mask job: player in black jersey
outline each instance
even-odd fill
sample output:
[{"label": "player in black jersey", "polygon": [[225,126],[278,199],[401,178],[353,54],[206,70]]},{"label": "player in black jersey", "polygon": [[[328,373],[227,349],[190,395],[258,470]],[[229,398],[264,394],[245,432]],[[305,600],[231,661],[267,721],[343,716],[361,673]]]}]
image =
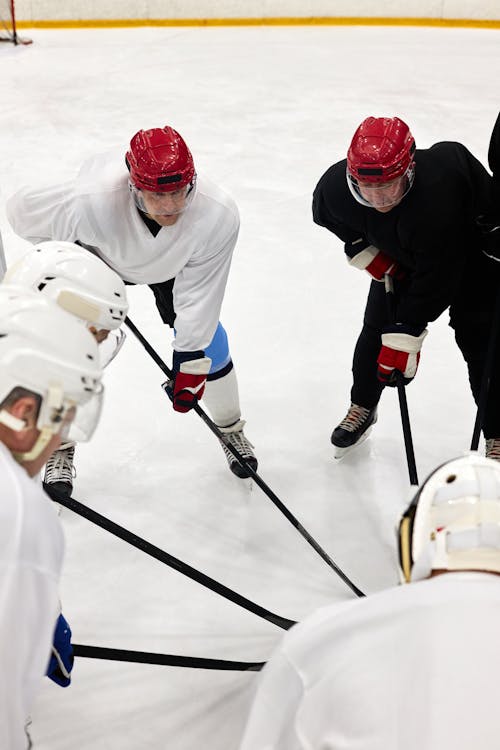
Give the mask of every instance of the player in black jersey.
[{"label": "player in black jersey", "polygon": [[[331,166],[321,178],[314,192],[313,217],[315,222],[331,231],[345,243],[345,253],[350,264],[369,273],[372,278],[362,329],[354,351],[351,405],[346,416],[331,435],[337,457],[363,440],[377,416],[377,407],[384,385],[396,385],[395,371],[401,371],[407,383],[415,376],[428,323],[434,321],[448,308],[457,343],[467,363],[473,397],[478,401],[499,277],[498,267],[482,251],[484,241],[477,219],[491,203],[493,180],[481,163],[459,142],[440,142],[427,149],[416,149],[414,139],[407,125],[397,117],[369,117],[356,129],[346,159]],[[500,356],[496,356],[493,366],[483,431],[487,442],[487,455],[500,458]],[[390,313],[387,303],[384,279],[392,276],[395,293],[395,309]]]}]

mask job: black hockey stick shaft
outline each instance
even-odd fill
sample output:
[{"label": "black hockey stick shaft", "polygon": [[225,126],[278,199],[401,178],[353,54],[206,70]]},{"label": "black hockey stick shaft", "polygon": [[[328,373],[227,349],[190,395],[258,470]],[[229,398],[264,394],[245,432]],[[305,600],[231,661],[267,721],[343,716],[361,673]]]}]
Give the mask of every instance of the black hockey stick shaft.
[{"label": "black hockey stick shaft", "polygon": [[110,533],[173,569],[197,582],[226,599],[281,628],[287,630],[296,622],[279,616],[258,605],[163,550],[157,547],[130,531],[122,527],[71,497],[57,491],[49,484],[44,484],[44,488],[51,499],[69,509]]},{"label": "black hockey stick shaft", "polygon": [[[317,553],[335,572],[359,598],[366,595],[357,587],[337,565],[288,509],[251,466],[232,445],[224,440],[224,436],[198,403],[192,408],[200,417],[219,440],[223,441],[231,453],[246,471],[280,511]],[[125,323],[133,333],[162,371],[171,379],[174,374],[127,316]]]},{"label": "black hockey stick shaft", "polygon": [[234,671],[260,671],[267,662],[249,662],[166,654],[99,647],[77,644],[72,644],[74,656],[105,660],[179,667],[213,670]]},{"label": "black hockey stick shaft", "polygon": [[481,430],[483,426],[488,396],[494,358],[496,350],[498,336],[498,332],[500,327],[500,288],[497,293],[493,317],[491,327],[481,384],[480,392],[470,449],[477,452]]},{"label": "black hockey stick shaft", "polygon": [[[418,478],[416,466],[410,422],[403,374],[397,370],[395,374],[399,401],[404,441],[410,484],[413,485],[418,485]],[[393,279],[389,274],[385,274],[385,287],[388,313],[391,322],[395,322],[395,301]]]}]

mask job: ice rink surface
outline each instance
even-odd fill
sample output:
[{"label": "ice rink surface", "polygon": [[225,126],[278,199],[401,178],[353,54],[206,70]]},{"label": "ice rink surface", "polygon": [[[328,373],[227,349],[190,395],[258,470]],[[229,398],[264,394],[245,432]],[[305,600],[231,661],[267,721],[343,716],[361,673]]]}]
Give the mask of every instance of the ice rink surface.
[{"label": "ice rink surface", "polygon": [[[172,124],[190,144],[198,170],[226,188],[238,202],[242,224],[222,313],[237,370],[246,432],[259,454],[259,474],[345,572],[367,594],[397,583],[394,525],[410,494],[397,394],[390,388],[383,396],[377,424],[369,441],[341,462],[333,460],[329,436],[349,405],[351,358],[369,284],[368,276],[347,266],[340,241],[311,222],[311,194],[321,174],[344,155],[355,128],[367,115],[398,115],[409,123],[420,149],[441,140],[461,140],[485,165],[489,136],[499,109],[500,30],[342,27],[264,28],[191,28],[27,31],[35,43],[27,47],[0,46],[0,123],[2,140],[0,225],[10,263],[28,247],[5,223],[4,200],[21,185],[71,179],[85,156],[122,145],[139,129]],[[102,422],[92,442],[77,449],[75,498],[268,609],[296,621],[324,604],[354,596],[255,485],[253,489],[230,474],[217,441],[197,415],[176,415],[160,387],[164,375],[129,333],[123,350],[105,374],[106,400]],[[66,510],[61,516],[68,545],[60,595],[76,643],[236,660],[266,660],[282,631],[207,590]],[[33,715],[35,750],[236,750],[258,675],[114,663],[80,658],[75,665],[72,687],[63,691],[46,679]],[[417,379],[407,391],[419,477],[469,447],[475,413],[463,363],[445,314],[429,328]],[[161,324],[149,288],[130,289],[130,317],[170,365],[171,332]]]}]

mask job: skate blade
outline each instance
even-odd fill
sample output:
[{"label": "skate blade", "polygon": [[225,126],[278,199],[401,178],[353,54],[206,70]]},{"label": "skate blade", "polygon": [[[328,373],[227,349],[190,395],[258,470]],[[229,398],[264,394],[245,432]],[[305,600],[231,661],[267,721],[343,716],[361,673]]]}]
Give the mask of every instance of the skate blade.
[{"label": "skate blade", "polygon": [[343,458],[364,443],[371,433],[373,425],[371,425],[360,438],[356,443],[350,446],[344,448],[340,447],[334,446],[334,459],[338,460]]}]

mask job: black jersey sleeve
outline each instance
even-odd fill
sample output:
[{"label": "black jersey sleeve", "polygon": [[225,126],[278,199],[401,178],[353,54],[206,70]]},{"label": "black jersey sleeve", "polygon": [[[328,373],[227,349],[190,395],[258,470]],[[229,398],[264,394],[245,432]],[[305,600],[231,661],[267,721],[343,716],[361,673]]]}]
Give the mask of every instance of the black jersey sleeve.
[{"label": "black jersey sleeve", "polygon": [[344,249],[349,258],[353,257],[371,244],[362,231],[349,223],[349,217],[352,212],[352,207],[345,204],[352,204],[352,200],[348,191],[345,174],[346,170],[346,159],[332,166],[322,177],[314,190],[312,207],[313,221],[317,224],[327,229],[344,242]]}]

